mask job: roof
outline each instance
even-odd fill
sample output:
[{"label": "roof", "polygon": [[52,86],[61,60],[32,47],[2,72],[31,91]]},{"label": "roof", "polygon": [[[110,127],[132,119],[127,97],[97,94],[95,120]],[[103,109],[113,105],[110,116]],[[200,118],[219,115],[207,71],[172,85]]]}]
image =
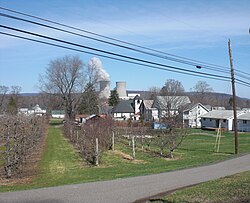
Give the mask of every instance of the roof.
[{"label": "roof", "polygon": [[236,118],[239,120],[250,120],[250,112],[248,112],[246,113],[241,115]]},{"label": "roof", "polygon": [[113,109],[113,113],[134,113],[134,110],[132,106],[133,100],[121,100]]},{"label": "roof", "polygon": [[152,100],[144,100],[143,102],[145,109],[151,109],[154,101]]},{"label": "roof", "polygon": [[215,110],[211,111],[201,116],[203,118],[208,118],[223,119],[228,119],[232,117],[233,117],[233,110]]},{"label": "roof", "polygon": [[157,96],[152,107],[154,107],[160,109],[166,109],[169,103],[171,104],[171,109],[177,109],[190,103],[192,103],[191,102],[188,96]]},{"label": "roof", "polygon": [[138,95],[137,94],[134,98],[134,100],[144,100]]},{"label": "roof", "polygon": [[65,111],[63,110],[52,110],[51,113],[52,115],[56,115],[54,114],[59,115],[64,115],[65,113]]},{"label": "roof", "polygon": [[201,103],[198,103],[185,110],[183,111],[189,111],[193,109],[197,106],[199,105],[200,106],[208,112],[210,109],[207,108],[206,105],[202,105]]}]

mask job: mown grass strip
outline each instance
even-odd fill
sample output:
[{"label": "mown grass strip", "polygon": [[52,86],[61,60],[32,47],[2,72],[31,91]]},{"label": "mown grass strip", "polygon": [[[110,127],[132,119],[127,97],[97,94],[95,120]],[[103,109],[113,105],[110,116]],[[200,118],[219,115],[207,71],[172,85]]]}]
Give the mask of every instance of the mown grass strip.
[{"label": "mown grass strip", "polygon": [[149,202],[160,203],[199,203],[208,202],[212,203],[223,202],[231,203],[248,202],[250,201],[250,171],[245,172],[219,179],[200,184],[196,186],[177,191],[172,194],[165,197],[158,199],[152,200]]},{"label": "mown grass strip", "polygon": [[[140,161],[133,161],[122,158],[121,153],[132,155],[132,150],[127,141],[120,142],[116,144],[116,149],[118,152],[109,151],[104,153],[101,160],[101,165],[98,167],[93,167],[86,165],[79,155],[66,138],[63,136],[62,129],[57,125],[60,123],[54,120],[49,129],[45,150],[42,159],[39,164],[38,176],[31,183],[27,183],[20,185],[4,185],[0,186],[0,191],[7,191],[46,187],[70,184],[112,179],[158,173],[198,166],[230,158],[234,156],[234,138],[232,133],[224,133],[221,141],[220,152],[215,154],[214,149],[215,137],[203,135],[195,134],[188,136],[179,149],[175,151],[175,159],[169,160],[160,157],[148,151],[144,152],[140,151],[140,142],[137,142],[136,159]],[[250,152],[250,134],[239,134],[240,148],[240,152],[243,153]],[[157,146],[152,146],[152,149],[157,150]],[[192,131],[194,133],[201,131]]]}]

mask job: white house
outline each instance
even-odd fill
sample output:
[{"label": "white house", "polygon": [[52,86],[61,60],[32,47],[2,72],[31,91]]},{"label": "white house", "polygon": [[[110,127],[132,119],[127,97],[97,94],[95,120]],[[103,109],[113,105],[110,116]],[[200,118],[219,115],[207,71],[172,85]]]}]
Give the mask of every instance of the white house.
[{"label": "white house", "polygon": [[133,106],[133,101],[135,100],[120,100],[118,104],[113,108],[112,113],[114,119],[117,120],[128,120],[128,119],[133,117],[135,113]]},{"label": "white house", "polygon": [[140,107],[143,101],[143,99],[137,95],[132,99],[128,100],[120,100],[118,104],[113,108],[112,113],[114,119],[117,120],[126,120],[131,118],[131,119],[135,120],[139,120],[140,118]]},{"label": "white house", "polygon": [[246,132],[250,132],[250,112],[247,112],[243,114],[238,116],[237,118],[238,124],[238,131]]},{"label": "white house", "polygon": [[29,116],[30,115],[42,116],[42,115],[46,114],[46,110],[39,108],[41,107],[37,104],[33,107],[31,108],[33,109],[24,108],[20,108],[18,113],[20,114]]},{"label": "white house", "polygon": [[[201,127],[204,128],[219,128],[220,124],[222,128],[229,131],[233,130],[233,120],[234,116],[233,115],[233,110],[213,110],[201,116]],[[246,114],[242,111],[238,111],[237,113],[237,117],[241,115]]]},{"label": "white house", "polygon": [[200,103],[197,103],[189,109],[183,111],[183,123],[185,126],[189,126],[191,128],[200,128],[201,126],[201,116],[209,112],[209,109],[205,106]]},{"label": "white house", "polygon": [[62,119],[65,118],[65,111],[63,110],[52,110],[51,113],[51,117],[54,118]]},{"label": "white house", "polygon": [[141,102],[140,110],[140,114],[144,119],[146,121],[157,121],[159,120],[158,115],[158,109],[152,107],[154,100],[143,100],[142,104]]},{"label": "white house", "polygon": [[179,113],[179,109],[183,108],[186,105],[191,103],[189,97],[185,96],[157,96],[152,106],[153,108],[157,108],[158,110],[158,116],[159,118],[163,117],[167,114],[174,115],[178,115]]}]

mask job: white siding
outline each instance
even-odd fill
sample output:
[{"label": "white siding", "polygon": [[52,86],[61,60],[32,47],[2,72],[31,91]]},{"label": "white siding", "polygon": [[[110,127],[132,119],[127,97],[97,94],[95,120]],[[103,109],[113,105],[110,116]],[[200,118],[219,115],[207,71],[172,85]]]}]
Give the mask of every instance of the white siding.
[{"label": "white siding", "polygon": [[250,120],[238,120],[238,130],[244,132],[250,132]]}]

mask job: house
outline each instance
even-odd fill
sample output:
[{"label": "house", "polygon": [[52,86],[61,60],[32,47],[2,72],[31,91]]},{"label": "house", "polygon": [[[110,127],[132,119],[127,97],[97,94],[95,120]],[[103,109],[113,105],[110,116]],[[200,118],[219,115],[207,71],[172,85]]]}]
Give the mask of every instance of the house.
[{"label": "house", "polygon": [[154,108],[158,109],[158,117],[161,118],[167,115],[170,116],[177,115],[179,114],[179,110],[185,106],[186,105],[191,103],[191,102],[188,96],[157,96],[152,106]]},{"label": "house", "polygon": [[243,114],[238,116],[237,118],[238,124],[238,131],[245,132],[250,132],[250,112],[247,112]]},{"label": "house", "polygon": [[30,114],[34,114],[38,116],[42,116],[42,115],[46,114],[46,110],[41,109],[39,105],[37,103],[33,108],[32,106],[32,111],[31,109]]},{"label": "house", "polygon": [[[221,127],[222,128],[226,130],[231,131],[233,130],[233,118],[234,118],[233,114],[233,110],[213,110],[201,116],[201,127],[207,129],[213,129]],[[242,111],[238,111],[237,113],[237,117],[241,115],[246,114]]]},{"label": "house", "polygon": [[140,109],[140,113],[141,117],[143,117],[145,121],[157,121],[159,120],[158,115],[158,110],[159,109],[151,107],[153,106],[153,104],[154,100],[143,100],[143,102],[141,104]]},{"label": "house", "polygon": [[136,95],[133,99],[127,100],[120,100],[118,104],[113,108],[112,113],[114,119],[117,120],[126,120],[131,118],[131,119],[135,120],[139,120],[140,118],[140,107],[143,101],[143,100],[140,96]]},{"label": "house", "polygon": [[122,100],[113,108],[112,112],[113,118],[116,120],[128,120],[128,119],[133,117],[134,116],[133,101],[135,100]]},{"label": "house", "polygon": [[53,118],[57,118],[61,119],[65,118],[65,111],[63,110],[52,110],[51,113],[51,117]]},{"label": "house", "polygon": [[206,106],[201,104],[202,103],[198,103],[188,109],[183,111],[183,124],[191,128],[200,128],[201,126],[201,116],[202,116],[210,111],[209,110]]},{"label": "house", "polygon": [[37,103],[35,106],[30,109],[26,108],[20,108],[18,112],[18,114],[29,116],[30,115],[42,116],[46,114],[46,110],[40,108],[40,107]]}]

